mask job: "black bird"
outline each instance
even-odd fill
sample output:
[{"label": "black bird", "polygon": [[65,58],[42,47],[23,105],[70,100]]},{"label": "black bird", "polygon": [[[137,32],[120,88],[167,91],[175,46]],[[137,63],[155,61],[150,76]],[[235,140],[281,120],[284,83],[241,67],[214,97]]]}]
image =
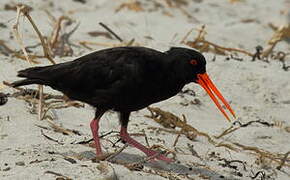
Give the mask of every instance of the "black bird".
[{"label": "black bird", "polygon": [[[169,98],[177,94],[187,84],[193,82],[200,84],[206,91],[226,118],[229,120],[229,118],[221,106],[213,93],[223,102],[225,106],[231,113],[235,117],[234,113],[230,106],[219,92],[206,73],[206,60],[202,54],[192,49],[174,47],[164,53],[153,49],[142,47],[116,47],[97,51],[78,58],[73,61],[42,67],[34,67],[22,70],[18,72],[18,76],[26,79],[17,81],[12,84],[15,87],[32,84],[37,84],[46,85],[64,93],[71,99],[82,101],[92,106],[96,107],[95,118],[91,121],[90,125],[96,146],[96,153],[97,157],[102,157],[102,151],[98,135],[99,121],[102,115],[109,110],[113,110],[120,113],[120,119],[121,127],[120,136],[122,140],[144,152],[148,156],[156,155],[156,152],[148,149],[130,137],[127,131],[127,127],[131,111],[139,110],[152,104]],[[163,155],[160,155],[155,158],[169,162],[172,160]]]}]

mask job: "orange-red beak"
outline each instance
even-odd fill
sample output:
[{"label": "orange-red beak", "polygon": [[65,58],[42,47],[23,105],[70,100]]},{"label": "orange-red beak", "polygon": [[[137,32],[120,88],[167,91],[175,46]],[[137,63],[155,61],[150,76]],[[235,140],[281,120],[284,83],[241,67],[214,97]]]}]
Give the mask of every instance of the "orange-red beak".
[{"label": "orange-red beak", "polygon": [[230,120],[230,119],[221,105],[218,101],[216,97],[216,96],[222,101],[225,106],[230,112],[233,116],[235,119],[236,117],[234,112],[228,103],[224,98],[220,92],[213,83],[209,77],[206,73],[202,74],[199,74],[197,75],[198,79],[197,78],[197,83],[201,85],[205,90],[214,102],[218,108],[226,118],[229,122]]}]

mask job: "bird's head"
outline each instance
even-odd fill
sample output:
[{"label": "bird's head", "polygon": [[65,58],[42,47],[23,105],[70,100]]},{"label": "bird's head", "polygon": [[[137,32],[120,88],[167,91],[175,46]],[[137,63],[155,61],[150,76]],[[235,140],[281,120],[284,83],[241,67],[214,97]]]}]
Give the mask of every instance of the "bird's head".
[{"label": "bird's head", "polygon": [[206,72],[206,61],[204,56],[200,53],[199,52],[192,49],[173,47],[168,51],[166,52],[174,56],[173,57],[178,63],[176,68],[181,69],[180,73],[184,79],[188,82],[194,82],[198,84],[203,87],[218,108],[226,118],[226,119],[230,121],[230,119],[223,108],[222,107],[218,100],[219,99],[225,106],[230,112],[233,116],[235,119],[235,114],[234,112],[228,103],[217,88],[216,87]]}]

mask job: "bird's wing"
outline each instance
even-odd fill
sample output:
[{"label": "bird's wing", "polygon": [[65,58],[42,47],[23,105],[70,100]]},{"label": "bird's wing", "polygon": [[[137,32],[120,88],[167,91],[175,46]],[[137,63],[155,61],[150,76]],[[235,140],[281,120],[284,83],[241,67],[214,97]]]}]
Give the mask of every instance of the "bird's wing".
[{"label": "bird's wing", "polygon": [[149,72],[156,67],[149,62],[157,60],[153,57],[163,56],[161,52],[151,49],[139,47],[121,47],[119,48],[114,48],[98,51],[81,57],[73,61],[56,65],[44,67],[35,74],[36,78],[43,79],[49,83],[46,84],[67,94],[70,92],[74,92],[89,95],[97,92],[105,91],[108,93],[112,93],[124,90],[124,87],[127,87],[135,85],[143,81],[144,76],[143,74],[149,71]]}]

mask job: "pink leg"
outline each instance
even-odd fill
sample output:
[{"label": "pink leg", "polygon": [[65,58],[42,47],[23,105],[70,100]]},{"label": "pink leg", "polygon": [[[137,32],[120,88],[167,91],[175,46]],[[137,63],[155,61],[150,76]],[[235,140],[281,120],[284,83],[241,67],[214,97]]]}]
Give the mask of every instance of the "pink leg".
[{"label": "pink leg", "polygon": [[102,154],[101,146],[98,134],[99,124],[99,120],[101,119],[93,119],[90,124],[91,130],[93,135],[94,143],[95,141],[96,151],[96,156],[101,156]]},{"label": "pink leg", "polygon": [[[121,129],[120,133],[121,139],[125,141],[130,145],[137,148],[138,149],[145,153],[148,157],[153,156],[157,154],[158,153],[154,151],[147,148],[130,137],[128,133],[127,132],[127,128],[122,126]],[[173,160],[161,154],[162,155],[157,156],[156,159],[162,160],[169,163],[170,162],[174,161]]]}]

